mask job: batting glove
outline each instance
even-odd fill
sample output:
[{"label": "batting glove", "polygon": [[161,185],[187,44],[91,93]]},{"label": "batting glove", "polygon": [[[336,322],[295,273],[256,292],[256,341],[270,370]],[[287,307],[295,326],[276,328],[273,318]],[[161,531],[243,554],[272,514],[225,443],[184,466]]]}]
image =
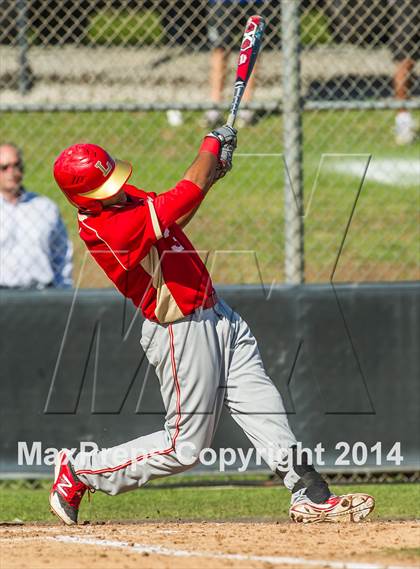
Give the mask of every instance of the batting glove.
[{"label": "batting glove", "polygon": [[232,162],[233,154],[236,147],[232,145],[226,144],[222,148],[219,160],[216,171],[215,180],[217,180],[225,176],[233,167]]},{"label": "batting glove", "polygon": [[207,136],[217,138],[220,142],[222,147],[226,145],[230,145],[236,148],[237,142],[237,130],[234,128],[226,124],[221,127],[219,127],[208,134]]},{"label": "batting glove", "polygon": [[210,152],[220,158],[221,152],[224,146],[229,146],[236,149],[237,139],[237,132],[235,128],[225,125],[214,130],[207,135],[206,135],[200,148],[200,152]]}]

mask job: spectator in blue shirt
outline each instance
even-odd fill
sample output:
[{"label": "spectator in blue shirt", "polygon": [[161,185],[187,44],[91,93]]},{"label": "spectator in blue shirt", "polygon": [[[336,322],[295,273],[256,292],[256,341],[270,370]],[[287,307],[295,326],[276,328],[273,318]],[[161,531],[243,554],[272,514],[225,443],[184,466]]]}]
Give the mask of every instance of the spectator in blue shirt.
[{"label": "spectator in blue shirt", "polygon": [[15,144],[3,143],[0,147],[0,288],[35,289],[43,289],[47,287],[67,288],[72,286],[72,247],[56,204],[48,198],[26,191],[22,184],[24,168],[21,150]]}]

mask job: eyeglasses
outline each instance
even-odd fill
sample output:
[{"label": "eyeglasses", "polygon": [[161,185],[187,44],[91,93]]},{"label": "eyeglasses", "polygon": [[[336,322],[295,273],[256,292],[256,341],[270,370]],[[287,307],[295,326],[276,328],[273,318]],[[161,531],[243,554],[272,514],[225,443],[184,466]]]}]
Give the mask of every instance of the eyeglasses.
[{"label": "eyeglasses", "polygon": [[21,170],[22,170],[22,163],[20,162],[14,162],[16,163],[0,164],[0,171],[4,172],[10,168]]}]

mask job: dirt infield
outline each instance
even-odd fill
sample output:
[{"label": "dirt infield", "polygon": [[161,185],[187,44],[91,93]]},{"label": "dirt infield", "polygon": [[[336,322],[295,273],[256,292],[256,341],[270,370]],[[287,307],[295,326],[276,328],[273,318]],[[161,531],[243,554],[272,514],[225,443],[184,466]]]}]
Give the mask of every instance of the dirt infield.
[{"label": "dirt infield", "polygon": [[403,521],[399,522],[368,522],[357,524],[299,526],[288,523],[261,523],[257,522],[239,523],[224,522],[192,523],[138,523],[85,525],[69,528],[56,524],[26,524],[21,526],[3,525],[0,529],[0,556],[2,569],[21,568],[42,569],[47,568],[74,569],[81,568],[126,569],[137,568],[212,569],[216,567],[268,569],[282,566],[305,567],[317,566],[338,569],[372,569],[382,567],[419,567],[420,521]]}]

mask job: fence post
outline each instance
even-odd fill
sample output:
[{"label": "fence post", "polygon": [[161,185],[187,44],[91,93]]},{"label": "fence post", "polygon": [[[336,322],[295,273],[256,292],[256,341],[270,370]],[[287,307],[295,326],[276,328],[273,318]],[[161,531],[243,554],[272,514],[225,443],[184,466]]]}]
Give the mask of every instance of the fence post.
[{"label": "fence post", "polygon": [[304,282],[304,236],[303,213],[303,172],[302,161],[303,157],[302,142],[302,108],[300,82],[300,37],[299,2],[295,0],[282,0],[282,92],[283,124],[283,151],[285,166],[284,190],[285,194],[284,207],[285,229],[285,282],[297,284]]},{"label": "fence post", "polygon": [[18,44],[19,50],[19,90],[22,95],[29,91],[31,86],[30,69],[28,58],[28,40],[27,36],[28,26],[28,13],[27,0],[18,0],[17,5],[18,12],[17,17]]}]

